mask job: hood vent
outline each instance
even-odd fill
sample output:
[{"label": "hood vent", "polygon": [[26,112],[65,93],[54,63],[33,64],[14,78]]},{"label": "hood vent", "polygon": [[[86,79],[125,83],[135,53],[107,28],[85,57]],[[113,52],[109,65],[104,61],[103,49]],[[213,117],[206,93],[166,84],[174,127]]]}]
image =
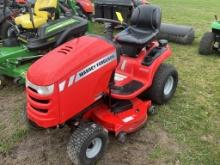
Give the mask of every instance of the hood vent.
[{"label": "hood vent", "polygon": [[66,55],[74,49],[70,46],[63,46],[65,47],[61,47],[58,51],[58,53]]}]

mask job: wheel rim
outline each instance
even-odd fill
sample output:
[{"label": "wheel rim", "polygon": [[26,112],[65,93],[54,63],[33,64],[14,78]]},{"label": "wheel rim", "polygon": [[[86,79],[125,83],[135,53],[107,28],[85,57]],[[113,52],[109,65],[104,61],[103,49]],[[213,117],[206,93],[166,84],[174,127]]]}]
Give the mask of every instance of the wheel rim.
[{"label": "wheel rim", "polygon": [[173,88],[174,84],[174,80],[173,76],[170,76],[167,80],[165,84],[164,91],[164,95],[169,95],[171,92]]},{"label": "wheel rim", "polygon": [[217,50],[218,50],[219,46],[219,42],[217,42],[213,41],[212,45],[212,49]]},{"label": "wheel rim", "polygon": [[87,158],[91,159],[97,156],[101,150],[102,146],[102,139],[97,137],[98,138],[94,138],[88,146],[86,150],[86,154]]},{"label": "wheel rim", "polygon": [[15,28],[13,27],[9,27],[8,31],[7,32],[7,36],[9,37],[13,37],[17,36],[17,32]]}]

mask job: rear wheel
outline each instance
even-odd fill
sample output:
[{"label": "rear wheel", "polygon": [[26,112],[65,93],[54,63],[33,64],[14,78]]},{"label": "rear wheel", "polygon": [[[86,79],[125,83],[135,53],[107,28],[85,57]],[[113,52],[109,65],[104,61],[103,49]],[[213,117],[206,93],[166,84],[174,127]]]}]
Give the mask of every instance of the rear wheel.
[{"label": "rear wheel", "polygon": [[199,51],[200,54],[203,55],[209,55],[214,53],[215,51],[216,37],[214,33],[212,32],[206,32],[203,36],[200,42]]},{"label": "rear wheel", "polygon": [[6,21],[4,22],[3,22],[1,27],[1,31],[0,31],[2,39],[12,38],[16,38],[18,33],[17,30],[10,21]]},{"label": "rear wheel", "polygon": [[79,127],[76,131],[74,131],[71,137],[67,147],[67,152],[72,162],[77,165],[88,165],[93,164],[99,159],[100,159],[107,147],[108,141],[108,133],[100,126],[94,123],[88,123],[84,125]]},{"label": "rear wheel", "polygon": [[173,96],[175,92],[178,82],[178,73],[174,67],[172,65],[168,64],[161,64],[161,65],[158,69],[157,73],[155,75],[152,86],[151,87],[148,91],[145,92],[146,97],[153,101],[155,103],[160,105],[163,104],[167,103]]}]

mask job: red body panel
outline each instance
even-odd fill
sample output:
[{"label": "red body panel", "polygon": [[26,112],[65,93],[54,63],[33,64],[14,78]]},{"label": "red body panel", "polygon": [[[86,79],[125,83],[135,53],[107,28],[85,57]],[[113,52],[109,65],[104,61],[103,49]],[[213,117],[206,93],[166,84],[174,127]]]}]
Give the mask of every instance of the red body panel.
[{"label": "red body panel", "polygon": [[16,3],[20,4],[24,4],[28,1],[26,0],[16,0]]},{"label": "red body panel", "polygon": [[[35,99],[32,99],[28,96],[34,93],[27,87],[28,99],[28,116],[40,126],[45,127],[61,124],[77,114],[100,98],[103,94],[108,92],[108,85],[113,72],[115,70],[117,63],[116,50],[113,45],[99,38],[87,36],[85,36],[71,41],[52,51],[32,65],[29,70],[27,76],[28,80],[32,83],[39,86],[45,86],[53,84],[56,90],[51,97],[57,100],[48,105],[44,105],[48,112],[42,115],[36,116],[41,112],[36,112],[31,106],[42,109],[41,105],[35,105],[34,100],[47,99],[48,96],[41,96],[35,93]],[[48,118],[57,118],[49,124],[44,122]],[[111,59],[111,61],[107,60]]]},{"label": "red body panel", "polygon": [[134,58],[126,56],[122,56],[120,60],[120,62],[116,70],[116,74],[117,73],[126,77],[126,78],[121,81],[116,81],[116,86],[123,86],[133,80],[136,80],[145,85],[140,89],[129,95],[112,94],[112,97],[119,99],[131,99],[137,96],[147,89],[152,85],[153,78],[158,68],[171,54],[171,50],[169,46],[167,46],[167,50],[153,62],[150,66],[146,66],[141,63],[144,59],[144,58],[154,47],[158,46],[158,42],[153,42],[151,47],[152,48],[147,50],[143,49],[140,53],[138,57],[134,59]]},{"label": "red body panel", "polygon": [[115,133],[116,135],[121,132],[130,133],[135,131],[144,124],[147,119],[148,110],[151,106],[151,101],[142,101],[136,98],[135,98],[131,100],[133,104],[133,108],[120,113],[115,113],[117,114],[112,113],[109,108],[106,104],[101,104],[101,105],[94,108],[91,115],[92,115],[92,119],[96,122],[101,125],[109,131]]},{"label": "red body panel", "polygon": [[94,7],[91,1],[92,0],[76,0],[76,2],[80,5],[84,12],[90,14],[94,12]]},{"label": "red body panel", "polygon": [[64,80],[73,73],[81,69],[100,58],[113,52],[115,49],[113,45],[100,38],[87,36],[84,36],[70,41],[53,50],[39,60],[32,64],[28,71],[27,76],[29,81],[36,85],[45,86],[53,84],[58,82]]}]

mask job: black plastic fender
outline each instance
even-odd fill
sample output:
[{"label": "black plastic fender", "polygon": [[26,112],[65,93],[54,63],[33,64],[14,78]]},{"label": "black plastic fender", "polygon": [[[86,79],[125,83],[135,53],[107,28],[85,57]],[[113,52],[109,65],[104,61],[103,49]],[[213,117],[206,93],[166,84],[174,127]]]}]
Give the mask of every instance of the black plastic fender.
[{"label": "black plastic fender", "polygon": [[85,35],[83,34],[78,33],[81,31],[83,26],[85,26],[86,29],[82,31],[87,31],[88,25],[88,21],[82,18],[78,17],[78,18],[81,22],[81,23],[77,25],[67,29],[68,30],[65,30],[57,40],[55,44],[55,48],[56,47],[62,44],[70,37],[74,38],[80,36]]},{"label": "black plastic fender", "polygon": [[178,25],[162,23],[161,25],[160,32],[157,37],[159,39],[165,39],[171,42],[187,45],[192,44],[195,38],[195,31],[193,27],[189,26],[182,25]]}]

